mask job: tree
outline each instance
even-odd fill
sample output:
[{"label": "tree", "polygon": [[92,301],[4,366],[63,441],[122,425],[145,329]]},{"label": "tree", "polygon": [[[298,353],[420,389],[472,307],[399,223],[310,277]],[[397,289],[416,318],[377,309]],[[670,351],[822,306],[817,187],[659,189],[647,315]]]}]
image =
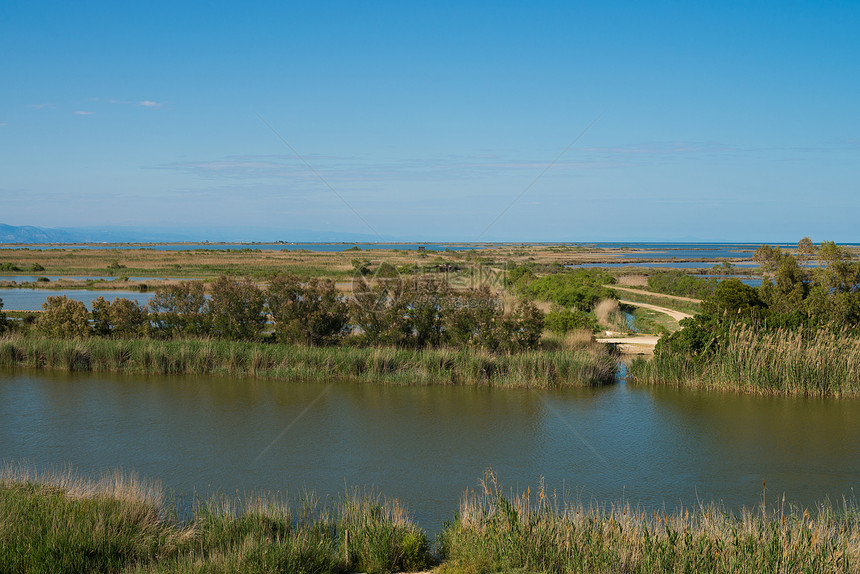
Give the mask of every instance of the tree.
[{"label": "tree", "polygon": [[812,241],[809,237],[804,237],[797,243],[798,254],[798,258],[804,266],[806,265],[815,257],[817,249]]},{"label": "tree", "polygon": [[775,272],[779,262],[783,256],[782,250],[778,247],[773,247],[766,245],[760,245],[755,251],[753,255],[753,260],[758,263],[763,274],[772,276]]},{"label": "tree", "polygon": [[348,329],[349,312],[347,304],[337,291],[333,281],[313,278],[304,286],[295,275],[277,276],[271,281],[266,293],[267,305],[275,323],[275,331],[277,339],[283,342],[301,343],[316,346],[334,344],[342,338]]},{"label": "tree", "polygon": [[80,338],[89,336],[92,332],[89,323],[89,314],[84,303],[70,299],[64,296],[49,296],[42,306],[44,311],[37,321],[37,328],[44,336],[60,338]]},{"label": "tree", "polygon": [[444,335],[444,314],[447,310],[448,287],[443,281],[436,279],[408,281],[408,287],[402,296],[406,298],[405,316],[409,331],[405,342],[410,346],[416,348],[435,347],[442,345]]},{"label": "tree", "polygon": [[164,335],[172,336],[179,335],[203,335],[209,333],[209,318],[203,281],[183,281],[176,285],[170,285],[158,289],[150,301],[149,306],[155,328]]},{"label": "tree", "polygon": [[408,286],[402,279],[377,280],[372,285],[363,279],[353,282],[353,297],[349,305],[350,320],[360,331],[359,339],[365,344],[376,345],[405,346],[411,334],[411,327],[407,318],[407,310]]},{"label": "tree", "polygon": [[468,346],[496,351],[501,343],[502,337],[501,333],[503,314],[503,308],[501,300],[485,284],[479,287],[468,291],[451,294],[448,300],[443,316],[443,326],[446,342],[456,347],[463,347]]},{"label": "tree", "polygon": [[147,335],[150,326],[149,319],[149,314],[146,308],[135,301],[124,298],[117,298],[112,302],[110,310],[110,318],[112,329],[112,335],[122,337],[133,337]]},{"label": "tree", "polygon": [[209,319],[211,323],[210,332],[215,337],[234,340],[248,340],[258,338],[265,324],[266,318],[264,313],[265,297],[262,290],[247,278],[241,281],[232,280],[222,275],[211,286],[211,298],[208,302]]},{"label": "tree", "polygon": [[111,306],[110,302],[106,301],[103,296],[100,296],[92,302],[92,327],[94,334],[101,336],[109,336],[111,333],[111,319],[110,314]]},{"label": "tree", "polygon": [[822,243],[819,250],[819,258],[826,266],[817,270],[817,278],[819,282],[833,292],[840,293],[849,293],[857,291],[860,280],[860,264],[852,261],[852,254],[846,249],[831,241]]},{"label": "tree", "polygon": [[516,352],[538,348],[544,325],[543,314],[532,302],[522,301],[516,308],[514,312],[506,317],[504,321],[505,329],[508,337],[504,345],[505,350]]}]

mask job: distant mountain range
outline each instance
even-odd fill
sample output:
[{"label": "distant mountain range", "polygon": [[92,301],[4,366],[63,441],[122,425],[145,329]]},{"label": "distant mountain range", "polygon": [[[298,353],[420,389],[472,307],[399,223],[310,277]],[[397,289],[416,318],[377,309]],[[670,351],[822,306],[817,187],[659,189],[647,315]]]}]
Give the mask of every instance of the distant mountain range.
[{"label": "distant mountain range", "polygon": [[119,227],[46,228],[31,226],[13,226],[0,223],[0,243],[38,244],[43,243],[159,243],[182,242],[274,242],[279,240],[294,242],[369,242],[392,241],[397,240],[387,236],[379,237],[368,234],[345,232],[331,232],[302,229],[245,229],[211,228],[175,229],[143,227]]},{"label": "distant mountain range", "polygon": [[4,224],[0,224],[0,243],[66,243],[75,241],[72,234],[67,232],[55,229],[47,229],[31,226],[12,226]]}]

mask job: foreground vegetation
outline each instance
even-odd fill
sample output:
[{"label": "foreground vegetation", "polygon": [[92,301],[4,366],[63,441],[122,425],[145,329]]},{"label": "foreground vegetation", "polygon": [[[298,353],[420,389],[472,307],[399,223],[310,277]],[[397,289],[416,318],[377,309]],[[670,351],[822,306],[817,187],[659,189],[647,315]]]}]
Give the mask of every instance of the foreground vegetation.
[{"label": "foreground vegetation", "polygon": [[197,505],[192,516],[179,520],[157,487],[120,473],[107,474],[99,481],[82,480],[67,473],[39,475],[29,467],[6,467],[0,471],[0,571],[20,573],[153,572],[159,573],[232,572],[382,573],[420,570],[438,564],[438,572],[652,573],[697,572],[721,573],[744,572],[805,573],[860,572],[860,512],[853,504],[821,505],[813,510],[781,506],[731,512],[711,504],[692,510],[646,512],[626,505],[586,506],[561,500],[541,486],[534,492],[506,493],[489,473],[478,492],[466,493],[455,517],[436,538],[435,553],[427,534],[413,523],[400,503],[380,496],[350,492],[326,504],[308,494],[294,505],[266,494],[240,499],[219,497]]},{"label": "foreground vegetation", "polygon": [[219,573],[248,572],[278,572],[335,573],[355,571],[381,573],[422,569],[432,562],[427,536],[408,517],[398,502],[375,495],[349,493],[333,503],[322,504],[308,495],[297,510],[285,502],[265,495],[237,501],[220,497],[198,505],[191,520],[178,521],[157,488],[117,472],[97,482],[82,480],[70,475],[38,475],[27,467],[8,467],[0,472],[0,571],[14,573],[77,574],[91,572]]},{"label": "foreground vegetation", "polygon": [[763,505],[755,510],[742,510],[738,516],[712,504],[690,511],[648,512],[622,504],[610,507],[569,504],[546,492],[542,485],[536,493],[506,494],[490,475],[480,491],[464,496],[458,516],[441,535],[442,569],[447,572],[575,572],[579,573],[770,572],[779,573],[860,572],[860,514],[855,506],[846,504],[839,508],[823,505],[813,511],[781,507],[770,509]]},{"label": "foreground vegetation", "polygon": [[358,381],[411,385],[432,384],[449,384],[543,388],[608,384],[614,380],[615,361],[606,346],[584,342],[576,349],[498,354],[472,349],[398,349],[387,347],[338,347],[320,348],[301,345],[196,339],[178,339],[174,340],[89,338],[85,339],[58,339],[30,336],[8,335],[0,340],[0,367],[48,368],[80,372],[120,372],[142,374],[216,374],[290,380],[329,380],[336,378]]}]

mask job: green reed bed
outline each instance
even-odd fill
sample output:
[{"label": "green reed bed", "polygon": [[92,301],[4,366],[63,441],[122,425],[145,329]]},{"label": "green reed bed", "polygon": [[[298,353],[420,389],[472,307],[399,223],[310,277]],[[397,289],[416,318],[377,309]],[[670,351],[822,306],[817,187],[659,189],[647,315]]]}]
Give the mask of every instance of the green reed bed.
[{"label": "green reed bed", "polygon": [[168,509],[158,488],[122,473],[107,474],[99,481],[82,480],[68,472],[41,474],[26,466],[7,466],[0,471],[0,572],[57,574],[95,572],[282,572],[335,573],[355,571],[381,573],[417,570],[429,565],[431,558],[426,534],[410,521],[400,504],[382,497],[351,492],[325,506],[308,495],[296,510],[283,500],[264,495],[242,499],[218,498],[199,505],[191,519],[179,522]]},{"label": "green reed bed", "polygon": [[756,329],[745,326],[735,326],[724,336],[717,352],[698,357],[680,353],[661,353],[648,362],[641,361],[634,364],[629,371],[629,381],[648,384],[667,384],[698,388],[731,390],[759,394],[782,394],[806,396],[860,397],[860,340],[843,331],[820,330],[812,335],[794,331]]},{"label": "green reed bed", "polygon": [[715,573],[748,572],[799,573],[860,572],[860,510],[846,503],[840,509],[825,504],[812,511],[781,507],[746,510],[734,515],[713,504],[690,511],[648,512],[623,504],[606,507],[564,503],[541,487],[535,492],[505,494],[490,476],[479,491],[464,495],[458,516],[446,528],[439,538],[443,572],[644,573]]},{"label": "green reed bed", "polygon": [[822,505],[809,511],[780,504],[731,513],[711,503],[690,511],[649,512],[623,504],[604,506],[569,503],[540,487],[533,492],[505,492],[489,474],[478,491],[464,494],[459,511],[438,536],[434,557],[426,533],[409,520],[403,506],[382,496],[349,492],[324,504],[310,494],[295,502],[264,494],[242,498],[217,497],[197,505],[190,519],[177,520],[158,487],[124,473],[107,473],[98,481],[83,480],[68,472],[39,474],[31,466],[6,466],[0,470],[0,571],[19,573],[153,572],[158,573],[231,572],[384,573],[422,570],[436,563],[440,573],[525,572],[559,573],[813,573],[860,573],[860,510],[854,504]]},{"label": "green reed bed", "polygon": [[324,380],[337,378],[394,384],[454,384],[544,388],[607,384],[614,380],[614,360],[604,347],[566,351],[533,351],[507,355],[495,355],[477,350],[404,350],[391,348],[319,347],[292,346],[279,344],[204,340],[105,339],[97,338],[69,340],[11,336],[0,339],[0,367],[46,368],[85,372],[122,372],[142,374],[216,374],[292,380]]}]

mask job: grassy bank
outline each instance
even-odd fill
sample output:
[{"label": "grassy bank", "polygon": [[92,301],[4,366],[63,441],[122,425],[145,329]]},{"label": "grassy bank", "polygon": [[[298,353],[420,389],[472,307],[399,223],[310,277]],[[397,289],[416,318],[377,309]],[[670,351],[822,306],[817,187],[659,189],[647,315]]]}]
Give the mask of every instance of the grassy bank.
[{"label": "grassy bank", "polygon": [[860,514],[855,506],[845,504],[839,509],[824,504],[813,511],[785,508],[744,510],[737,516],[714,505],[700,507],[692,512],[647,512],[622,505],[603,507],[564,504],[540,488],[537,493],[506,494],[490,479],[482,491],[468,495],[463,499],[458,517],[443,534],[440,547],[444,559],[441,568],[444,572],[552,572],[613,573],[696,572],[723,573],[734,572],[815,573],[860,571]]},{"label": "grassy bank", "polygon": [[[182,522],[173,517],[158,488],[120,473],[107,474],[101,481],[84,481],[67,473],[38,475],[29,467],[6,467],[0,471],[0,571],[17,573],[152,572],[158,573],[231,572],[383,573],[420,570],[434,563],[427,535],[409,520],[402,505],[378,495],[348,494],[325,504],[307,495],[295,505],[266,495],[249,498],[222,498],[199,504],[193,516]],[[541,487],[534,492],[508,494],[488,475],[480,491],[465,495],[457,515],[438,536],[436,551],[441,573],[520,572],[566,573],[741,572],[807,573],[860,572],[860,512],[854,505],[822,505],[812,510],[762,506],[734,514],[712,505],[690,511],[646,512],[623,505],[604,507],[564,503]]]},{"label": "grassy bank", "polygon": [[778,394],[809,396],[860,397],[860,341],[844,332],[840,333],[822,330],[811,336],[795,331],[782,330],[764,331],[738,325],[732,328],[717,351],[700,357],[683,353],[659,354],[648,362],[638,361],[629,369],[628,380],[646,384],[666,384],[696,388],[728,390],[767,395]]},{"label": "grassy bank", "polygon": [[164,573],[302,572],[306,573],[353,572],[383,573],[425,568],[431,559],[426,535],[406,517],[404,509],[395,502],[378,496],[349,494],[326,506],[308,497],[297,510],[284,501],[264,496],[241,500],[217,499],[200,505],[191,519],[182,523],[172,516],[157,488],[116,472],[95,483],[66,474],[38,475],[28,467],[8,467],[0,472],[0,571],[19,573],[151,572]]},{"label": "grassy bank", "polygon": [[605,347],[566,351],[536,351],[505,355],[494,355],[475,350],[401,350],[390,348],[311,347],[210,340],[178,340],[170,341],[147,339],[120,340],[95,338],[72,340],[12,336],[0,339],[0,367],[44,368],[88,372],[123,372],[135,374],[214,374],[292,380],[326,380],[337,378],[394,384],[451,384],[545,388],[607,384],[614,380],[614,360]]}]

